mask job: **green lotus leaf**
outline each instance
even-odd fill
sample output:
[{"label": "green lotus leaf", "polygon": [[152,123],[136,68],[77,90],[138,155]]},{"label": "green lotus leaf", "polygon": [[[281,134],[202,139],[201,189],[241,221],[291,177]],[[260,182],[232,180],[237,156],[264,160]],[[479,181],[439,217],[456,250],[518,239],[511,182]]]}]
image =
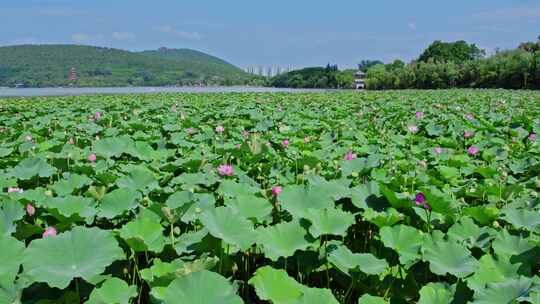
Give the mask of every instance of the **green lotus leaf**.
[{"label": "green lotus leaf", "polygon": [[334,200],[340,200],[341,198],[350,197],[351,193],[349,186],[351,182],[345,178],[334,180],[327,181],[326,179],[320,176],[312,176],[308,179],[310,180],[310,185],[311,189],[316,189],[317,191],[325,193],[326,196],[330,196]]},{"label": "green lotus leaf", "polygon": [[399,254],[400,263],[409,267],[421,258],[420,251],[421,246],[423,243],[424,237],[423,232],[409,226],[403,225],[399,225],[391,227],[387,226],[380,229],[380,234],[381,240],[385,246],[394,250]]},{"label": "green lotus leaf", "polygon": [[16,239],[10,236],[0,235],[0,248],[2,248],[0,251],[0,261],[2,261],[0,264],[0,285],[9,285],[13,283],[19,271],[19,269],[23,259],[23,255],[25,248],[24,243],[20,242]]},{"label": "green lotus leaf", "polygon": [[256,193],[260,191],[260,190],[248,184],[244,183],[239,183],[235,181],[231,180],[222,180],[217,191],[218,193],[224,196],[232,197],[236,197],[242,195],[251,195]]},{"label": "green lotus leaf", "polygon": [[137,286],[130,286],[124,281],[120,279],[116,278],[110,278],[105,281],[99,288],[95,288],[90,295],[89,300],[84,304],[125,304],[130,303],[131,299],[137,296]]},{"label": "green lotus leaf", "polygon": [[328,254],[328,261],[331,263],[344,273],[349,274],[358,270],[367,274],[380,274],[389,266],[385,259],[377,259],[374,255],[367,253],[353,253],[345,246],[338,246],[338,248]]},{"label": "green lotus leaf", "polygon": [[353,214],[335,208],[327,209],[313,209],[309,208],[306,213],[306,217],[311,223],[309,230],[310,234],[314,237],[317,238],[322,235],[334,235],[345,236],[349,227],[355,223],[355,218]]},{"label": "green lotus leaf", "polygon": [[533,280],[526,277],[521,277],[517,278],[511,278],[499,283],[491,283],[487,284],[487,287],[474,293],[474,303],[477,304],[509,303],[514,303],[525,299],[530,293],[534,291]]},{"label": "green lotus leaf", "polygon": [[32,241],[26,249],[23,259],[23,265],[24,273],[37,282],[46,282],[49,286],[62,289],[67,287],[72,279],[79,277],[89,281],[94,277],[102,273],[108,265],[117,260],[125,258],[124,253],[111,233],[97,228],[74,227],[71,231],[61,233],[54,237],[48,237]]},{"label": "green lotus leaf", "polygon": [[397,209],[403,208],[407,209],[413,207],[414,203],[415,202],[411,201],[407,195],[401,193],[397,193],[392,190],[385,185],[383,184],[379,184],[379,189],[381,194],[387,199],[391,206]]},{"label": "green lotus leaf", "polygon": [[5,157],[10,155],[13,151],[13,149],[11,148],[6,148],[0,147],[0,157]]},{"label": "green lotus leaf", "polygon": [[257,295],[262,300],[270,301],[277,304],[282,303],[287,303],[297,301],[301,298],[303,294],[302,292],[303,286],[291,277],[283,270],[277,270],[269,266],[263,266],[265,267],[258,268],[253,277],[247,282],[254,287]]},{"label": "green lotus leaf", "polygon": [[458,168],[446,166],[439,166],[439,171],[442,176],[447,180],[449,180],[456,179],[460,177],[460,172]]},{"label": "green lotus leaf", "polygon": [[219,180],[215,174],[195,173],[185,173],[181,175],[174,178],[170,183],[177,184],[181,184],[183,189],[187,190],[193,188],[198,185],[210,186],[218,182]]},{"label": "green lotus leaf", "polygon": [[57,171],[56,168],[50,165],[44,160],[41,158],[35,157],[33,158],[28,158],[21,161],[17,166],[13,168],[10,174],[20,180],[28,180],[36,176],[43,177],[49,177],[53,175]]},{"label": "green lotus leaf", "polygon": [[211,235],[222,240],[227,243],[232,244],[243,250],[249,248],[255,241],[255,231],[253,228],[253,224],[248,220],[236,214],[229,207],[219,207],[204,211],[199,218],[203,224],[208,230]]},{"label": "green lotus leaf", "polygon": [[495,234],[494,230],[488,227],[478,227],[470,217],[463,217],[449,229],[447,234],[450,239],[454,240],[459,243],[465,245],[469,248],[477,247],[485,251],[489,248],[491,241],[495,238]]},{"label": "green lotus leaf", "polygon": [[452,287],[445,283],[430,283],[425,286],[423,286],[419,292],[420,294],[420,298],[417,304],[449,304],[453,303],[453,299],[454,297],[455,291]]},{"label": "green lotus leaf", "polygon": [[380,228],[387,226],[391,226],[403,220],[404,219],[404,215],[400,213],[394,208],[389,208],[383,211],[378,212],[373,209],[369,208],[364,211],[362,216],[365,220],[374,224]]},{"label": "green lotus leaf", "polygon": [[231,304],[239,304],[243,303],[242,299],[237,295],[228,280],[216,273],[204,270],[186,276],[175,279],[165,290],[163,302],[165,304],[187,303],[194,304],[206,304],[210,303]]},{"label": "green lotus leaf", "polygon": [[128,188],[119,188],[121,189],[116,189],[104,195],[98,207],[99,211],[99,217],[110,219],[114,218],[123,214],[127,211],[132,210],[138,207],[138,201],[141,200],[142,196],[138,191]]},{"label": "green lotus leaf", "polygon": [[73,174],[68,177],[70,178],[60,180],[55,183],[51,187],[56,193],[57,195],[62,196],[66,196],[72,194],[74,190],[79,189],[92,183],[91,179],[84,175]]},{"label": "green lotus leaf", "polygon": [[365,184],[359,185],[351,189],[351,200],[354,205],[359,208],[365,210],[371,208],[376,210],[380,209],[380,206],[383,205],[380,199],[379,200],[380,194],[379,187],[377,182],[372,181]]},{"label": "green lotus leaf", "polygon": [[174,209],[180,208],[194,201],[195,197],[194,193],[186,191],[179,191],[181,192],[176,192],[174,193],[167,199],[166,204],[169,208]]},{"label": "green lotus leaf", "polygon": [[23,206],[17,202],[9,200],[0,200],[0,236],[6,235],[10,235],[16,231],[16,222],[24,217],[25,212]]},{"label": "green lotus leaf", "polygon": [[536,231],[538,226],[540,223],[540,213],[539,211],[520,209],[510,209],[505,211],[504,219],[515,227],[518,228],[522,228],[531,231]]},{"label": "green lotus leaf", "polygon": [[45,208],[58,210],[59,214],[66,217],[72,217],[70,216],[80,217],[86,219],[91,218],[95,216],[97,212],[96,208],[96,203],[93,199],[85,197],[68,195],[64,197],[50,197],[42,201],[38,205]]},{"label": "green lotus leaf", "polygon": [[438,275],[445,275],[448,273],[460,278],[464,278],[475,271],[478,265],[478,261],[473,257],[468,249],[452,240],[444,240],[443,234],[435,230],[431,237],[425,237],[422,248],[424,261],[429,262],[431,271]]},{"label": "green lotus leaf", "polygon": [[239,214],[243,217],[250,219],[256,219],[258,222],[262,222],[270,216],[273,208],[272,204],[267,200],[263,198],[258,197],[254,195],[240,195],[235,198],[228,201],[227,206],[231,208],[235,212]]},{"label": "green lotus leaf", "polygon": [[184,266],[184,261],[177,259],[170,262],[162,262],[159,258],[153,259],[153,264],[151,267],[143,269],[140,272],[141,278],[152,286],[165,286],[170,284],[173,280],[177,278],[176,271]]},{"label": "green lotus leaf", "polygon": [[282,223],[267,227],[257,229],[257,244],[262,247],[266,257],[276,262],[281,257],[290,257],[298,250],[304,250],[312,244],[307,238],[307,233],[303,227],[297,222],[289,222],[287,223]]},{"label": "green lotus leaf", "polygon": [[475,273],[471,277],[467,278],[467,284],[472,290],[479,291],[485,289],[488,283],[499,283],[511,278],[516,278],[519,276],[521,264],[512,264],[507,256],[498,257],[487,254],[480,258],[479,262],[479,266]]},{"label": "green lotus leaf", "polygon": [[138,252],[150,251],[158,253],[162,251],[165,244],[165,239],[163,234],[164,230],[159,221],[146,216],[139,216],[138,218],[129,222],[120,229],[120,237],[126,241],[132,249]]},{"label": "green lotus leaf", "polygon": [[495,207],[489,206],[477,206],[473,207],[463,208],[463,214],[470,216],[478,222],[483,225],[487,225],[491,223],[498,218],[499,214],[499,209]]},{"label": "green lotus leaf", "polygon": [[302,296],[299,298],[294,300],[282,302],[285,304],[340,304],[329,289],[315,288],[308,288],[303,286],[302,291]]},{"label": "green lotus leaf", "polygon": [[115,157],[119,157],[123,153],[129,152],[131,146],[135,145],[133,141],[129,136],[120,136],[112,138],[110,137],[101,139],[95,142],[93,150],[96,154],[102,156],[106,158]]},{"label": "green lotus leaf", "polygon": [[359,298],[358,303],[359,304],[387,304],[388,302],[381,297],[378,297],[367,294],[365,294]]},{"label": "green lotus leaf", "polygon": [[215,209],[215,199],[213,195],[205,193],[201,194],[195,193],[194,198],[195,202],[189,206],[182,216],[181,219],[182,222],[187,223],[193,222],[200,218],[201,214],[206,211]]},{"label": "green lotus leaf", "polygon": [[144,193],[148,193],[158,188],[159,186],[158,182],[155,177],[153,173],[147,170],[139,168],[135,168],[129,172],[129,175],[121,177],[116,181],[116,185],[120,188],[129,188],[133,190],[137,190]]},{"label": "green lotus leaf", "polygon": [[500,256],[517,256],[522,254],[534,248],[534,246],[529,243],[527,239],[520,236],[511,235],[507,230],[503,230],[499,233],[498,233],[496,238],[493,242],[492,247],[495,253]]},{"label": "green lotus leaf", "polygon": [[305,218],[307,214],[307,210],[310,208],[315,209],[334,208],[334,200],[329,193],[319,188],[310,188],[308,189],[301,185],[285,186],[279,197],[279,201],[283,209],[287,211],[296,218]]},{"label": "green lotus leaf", "polygon": [[175,251],[180,255],[185,253],[189,254],[196,250],[197,245],[201,242],[204,237],[208,235],[208,229],[204,228],[198,231],[185,233],[181,235],[175,240],[174,247]]}]

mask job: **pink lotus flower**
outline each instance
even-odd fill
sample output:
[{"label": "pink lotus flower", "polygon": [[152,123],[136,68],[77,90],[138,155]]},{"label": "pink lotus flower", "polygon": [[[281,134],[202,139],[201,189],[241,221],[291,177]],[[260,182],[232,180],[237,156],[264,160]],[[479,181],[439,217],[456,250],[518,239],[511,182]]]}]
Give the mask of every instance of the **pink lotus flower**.
[{"label": "pink lotus flower", "polygon": [[474,136],[474,133],[470,131],[464,131],[464,136],[463,134],[464,138],[468,139],[466,138],[470,138]]},{"label": "pink lotus flower", "polygon": [[100,120],[102,117],[102,113],[98,111],[98,113],[97,111],[94,115],[94,119],[96,120]]},{"label": "pink lotus flower", "polygon": [[71,138],[68,140],[68,144],[74,145],[73,144],[75,143],[73,138]]},{"label": "pink lotus flower", "polygon": [[215,132],[219,133],[223,133],[225,130],[226,129],[222,126],[220,125],[215,128]]},{"label": "pink lotus flower", "polygon": [[18,188],[14,187],[9,187],[7,190],[8,193],[22,193],[24,192],[23,189]]},{"label": "pink lotus flower", "polygon": [[42,236],[43,238],[48,237],[52,237],[57,235],[57,230],[55,228],[51,226],[52,227],[47,227],[44,232]]},{"label": "pink lotus flower", "polygon": [[222,164],[224,165],[220,165],[217,170],[219,175],[224,176],[233,176],[233,174],[234,174],[232,165]]},{"label": "pink lotus flower", "polygon": [[33,205],[29,204],[27,204],[26,207],[26,211],[29,216],[33,216],[35,213],[35,209]]},{"label": "pink lotus flower", "polygon": [[31,135],[27,135],[25,138],[26,141],[32,141],[33,139]]},{"label": "pink lotus flower", "polygon": [[421,206],[425,209],[429,211],[431,211],[431,208],[423,192],[418,192],[415,197],[415,203],[417,206]]},{"label": "pink lotus flower", "polygon": [[97,158],[95,154],[93,153],[92,153],[87,157],[89,158],[87,158],[89,162],[93,162],[92,163],[96,161]]},{"label": "pink lotus flower", "polygon": [[305,137],[304,138],[304,143],[309,143],[311,140],[312,139],[308,136],[307,136]]},{"label": "pink lotus flower", "polygon": [[440,147],[435,147],[434,149],[434,153],[437,154],[441,154],[443,151],[444,150]]},{"label": "pink lotus flower", "polygon": [[289,145],[289,140],[288,139],[284,139],[282,142],[282,146],[284,147],[288,147]]},{"label": "pink lotus flower", "polygon": [[176,104],[174,105],[172,105],[170,109],[170,110],[172,113],[176,113],[177,112],[177,108]]},{"label": "pink lotus flower", "polygon": [[357,158],[357,155],[351,151],[349,151],[345,154],[344,159],[344,160],[351,161],[349,160],[353,160]]},{"label": "pink lotus flower", "polygon": [[419,119],[423,118],[424,114],[425,113],[421,111],[417,111],[415,114],[416,118]]},{"label": "pink lotus flower", "polygon": [[191,128],[187,128],[186,131],[186,133],[189,135],[191,135],[195,133],[195,130],[194,129],[190,127]]},{"label": "pink lotus flower", "polygon": [[245,130],[244,131],[243,129],[242,134],[244,138],[248,138],[250,134],[249,131]]},{"label": "pink lotus flower", "polygon": [[236,149],[240,149],[241,148],[241,144],[236,144],[235,147]]},{"label": "pink lotus flower", "polygon": [[414,134],[418,132],[419,130],[417,126],[415,125],[412,125],[408,126],[408,131]]},{"label": "pink lotus flower", "polygon": [[530,135],[529,133],[528,139],[529,141],[534,142],[535,142],[537,138],[537,134],[535,133],[531,133]]},{"label": "pink lotus flower", "polygon": [[415,201],[417,205],[420,205],[426,202],[426,198],[424,193],[422,192],[418,192],[415,196]]},{"label": "pink lotus flower", "polygon": [[276,196],[278,196],[282,191],[282,187],[280,186],[273,186],[271,190],[273,195]]},{"label": "pink lotus flower", "polygon": [[474,119],[474,115],[471,113],[467,113],[465,117],[467,120],[472,121]]},{"label": "pink lotus flower", "polygon": [[470,146],[472,147],[469,147],[467,151],[469,155],[473,155],[473,156],[477,154],[479,151],[480,150],[476,147],[474,146]]}]

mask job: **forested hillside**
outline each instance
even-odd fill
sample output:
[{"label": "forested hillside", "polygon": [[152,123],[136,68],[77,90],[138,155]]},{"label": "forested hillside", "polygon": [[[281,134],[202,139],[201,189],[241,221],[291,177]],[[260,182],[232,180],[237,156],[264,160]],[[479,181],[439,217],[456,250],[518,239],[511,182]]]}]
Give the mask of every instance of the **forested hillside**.
[{"label": "forested hillside", "polygon": [[242,84],[250,80],[250,76],[231,64],[212,56],[199,52],[188,50],[171,50],[162,48],[160,51],[139,53],[116,49],[89,46],[71,45],[23,45],[17,46],[0,47],[0,86],[13,86],[17,84],[23,84],[29,87],[66,86],[70,84],[69,76],[71,68],[75,68],[77,75],[76,86],[151,86],[204,84],[210,85],[231,84]]}]

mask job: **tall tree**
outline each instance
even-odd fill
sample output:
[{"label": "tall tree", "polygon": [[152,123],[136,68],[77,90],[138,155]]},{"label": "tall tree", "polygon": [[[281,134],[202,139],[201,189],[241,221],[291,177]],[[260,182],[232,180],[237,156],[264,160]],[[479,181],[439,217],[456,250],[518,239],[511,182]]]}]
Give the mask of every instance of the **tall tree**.
[{"label": "tall tree", "polygon": [[444,42],[437,40],[430,45],[419,57],[418,61],[425,62],[431,61],[436,62],[452,62],[459,63],[467,61],[479,59],[485,56],[485,51],[479,48],[474,44],[469,44],[464,41],[448,42]]}]

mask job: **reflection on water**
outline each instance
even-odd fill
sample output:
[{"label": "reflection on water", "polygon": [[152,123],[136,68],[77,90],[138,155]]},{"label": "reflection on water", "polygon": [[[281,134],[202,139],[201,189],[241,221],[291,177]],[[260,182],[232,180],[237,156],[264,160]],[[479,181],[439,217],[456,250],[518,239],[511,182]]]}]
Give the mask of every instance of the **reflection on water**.
[{"label": "reflection on water", "polygon": [[295,93],[318,92],[329,92],[335,90],[317,89],[300,89],[280,88],[258,87],[243,87],[239,86],[237,87],[123,87],[101,88],[0,88],[0,97],[27,97],[50,96],[72,96],[94,94],[134,94],[157,93],[224,93],[229,92],[262,93],[273,93],[282,92]]}]

